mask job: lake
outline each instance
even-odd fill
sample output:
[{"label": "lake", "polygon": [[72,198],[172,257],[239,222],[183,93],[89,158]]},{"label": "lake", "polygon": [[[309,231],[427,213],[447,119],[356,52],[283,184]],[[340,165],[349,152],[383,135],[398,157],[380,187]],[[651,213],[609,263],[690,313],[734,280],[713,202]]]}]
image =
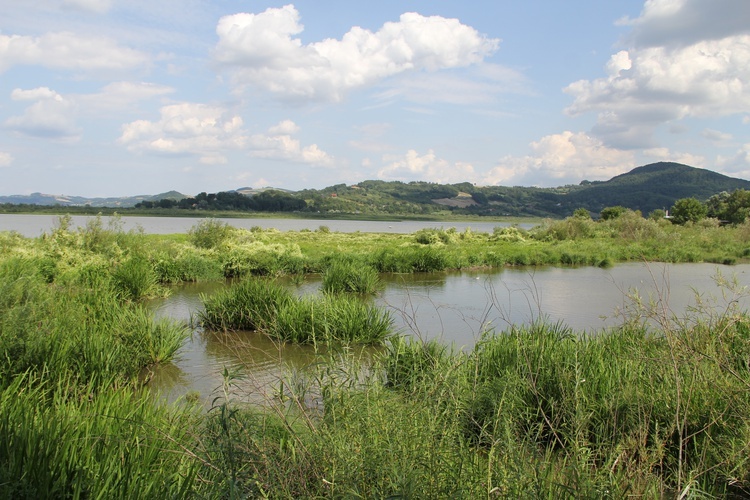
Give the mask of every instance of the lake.
[{"label": "lake", "polygon": [[[663,317],[687,317],[699,306],[706,312],[719,313],[736,299],[744,309],[750,305],[746,295],[735,296],[717,285],[717,278],[736,279],[740,287],[750,285],[750,264],[723,266],[712,264],[658,264],[628,263],[605,269],[594,267],[568,268],[509,268],[491,272],[456,272],[400,275],[384,275],[385,289],[373,301],[391,311],[397,332],[424,339],[437,339],[458,349],[471,349],[485,330],[504,331],[511,325],[526,325],[542,317],[552,322],[562,322],[577,331],[595,333],[620,324],[635,313],[633,297],[638,294],[647,305],[651,301]],[[316,354],[310,346],[277,345],[260,335],[250,332],[224,333],[206,332],[198,328],[174,363],[157,368],[152,384],[172,400],[189,391],[196,391],[206,400],[222,382],[222,373],[225,367],[241,367],[245,379],[240,385],[243,399],[261,399],[276,391],[284,374],[299,373],[316,362]],[[210,293],[224,283],[203,283],[176,287],[171,297],[151,302],[156,314],[189,321],[192,314],[201,307],[199,293]],[[319,293],[319,278],[309,278],[301,285],[288,284],[300,294]],[[354,355],[370,356],[376,349],[358,349]]]},{"label": "lake", "polygon": [[[470,221],[440,222],[436,221],[375,221],[341,220],[284,219],[270,218],[217,218],[215,219],[239,228],[249,229],[256,226],[266,229],[273,228],[284,231],[314,230],[326,225],[331,231],[344,232],[371,232],[409,234],[425,228],[456,228],[459,232],[470,227],[473,231],[492,233],[495,227],[509,227],[512,223],[498,222]],[[122,229],[126,231],[140,228],[147,234],[167,234],[184,233],[204,219],[199,217],[157,217],[123,216],[118,218],[122,225]],[[37,237],[53,229],[60,217],[55,215],[14,214],[0,214],[0,231],[15,231],[26,237]],[[71,216],[72,227],[85,227],[95,216],[78,216]],[[113,218],[102,215],[105,228]],[[524,229],[531,229],[535,224],[518,224]]]}]

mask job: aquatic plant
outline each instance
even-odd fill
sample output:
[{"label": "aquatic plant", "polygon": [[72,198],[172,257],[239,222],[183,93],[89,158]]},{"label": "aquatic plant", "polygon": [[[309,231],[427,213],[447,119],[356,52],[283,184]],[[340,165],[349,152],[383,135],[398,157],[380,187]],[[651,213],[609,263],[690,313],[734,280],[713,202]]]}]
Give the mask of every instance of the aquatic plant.
[{"label": "aquatic plant", "polygon": [[276,318],[278,311],[294,300],[291,292],[279,284],[269,280],[259,279],[248,279],[237,284],[207,296],[201,296],[205,308],[197,313],[197,319],[206,328],[217,330],[260,330],[268,328]]},{"label": "aquatic plant", "polygon": [[321,288],[324,292],[333,293],[338,293],[373,294],[383,287],[377,271],[372,267],[368,265],[356,262],[341,259],[337,259],[330,262],[327,266],[323,276]]}]

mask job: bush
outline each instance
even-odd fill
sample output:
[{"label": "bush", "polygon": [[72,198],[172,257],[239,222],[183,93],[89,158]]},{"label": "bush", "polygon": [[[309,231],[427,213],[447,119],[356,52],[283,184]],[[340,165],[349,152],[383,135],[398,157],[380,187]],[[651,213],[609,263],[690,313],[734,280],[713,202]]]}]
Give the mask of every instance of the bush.
[{"label": "bush", "polygon": [[235,233],[235,229],[231,226],[223,222],[213,219],[208,218],[203,220],[191,228],[188,233],[189,240],[194,246],[204,249],[210,249],[219,247],[224,243]]}]

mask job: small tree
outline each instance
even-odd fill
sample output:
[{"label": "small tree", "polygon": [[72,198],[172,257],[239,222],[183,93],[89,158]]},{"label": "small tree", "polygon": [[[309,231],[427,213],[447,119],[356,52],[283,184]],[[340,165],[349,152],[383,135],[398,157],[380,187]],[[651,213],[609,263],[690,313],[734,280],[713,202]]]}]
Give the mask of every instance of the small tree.
[{"label": "small tree", "polygon": [[600,213],[600,218],[603,220],[607,220],[614,219],[619,217],[626,212],[626,208],[618,205],[618,206],[605,207]]},{"label": "small tree", "polygon": [[682,225],[689,221],[695,223],[706,217],[707,211],[706,206],[695,198],[690,197],[677,200],[672,208],[672,222],[678,224]]},{"label": "small tree", "polygon": [[587,219],[591,219],[591,215],[587,208],[577,208],[573,213],[573,217],[578,218]]},{"label": "small tree", "polygon": [[724,211],[720,214],[720,218],[728,221],[733,224],[739,224],[744,223],[750,213],[750,192],[743,189],[738,189],[734,191],[727,197]]}]

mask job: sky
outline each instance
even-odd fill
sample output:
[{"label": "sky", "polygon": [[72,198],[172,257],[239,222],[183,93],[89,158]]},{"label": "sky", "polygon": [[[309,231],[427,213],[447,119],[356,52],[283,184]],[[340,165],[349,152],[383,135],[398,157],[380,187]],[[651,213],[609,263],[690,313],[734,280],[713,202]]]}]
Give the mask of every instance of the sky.
[{"label": "sky", "polygon": [[1,0],[0,5],[0,195],[42,193],[87,196],[131,196],[176,190],[188,195],[250,187],[274,187],[295,190],[372,180],[553,187],[609,178],[654,161],[674,161],[750,180],[750,0],[525,0],[458,1],[448,0],[298,0],[292,3],[257,0]]}]

